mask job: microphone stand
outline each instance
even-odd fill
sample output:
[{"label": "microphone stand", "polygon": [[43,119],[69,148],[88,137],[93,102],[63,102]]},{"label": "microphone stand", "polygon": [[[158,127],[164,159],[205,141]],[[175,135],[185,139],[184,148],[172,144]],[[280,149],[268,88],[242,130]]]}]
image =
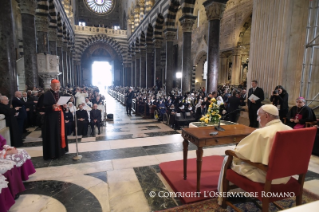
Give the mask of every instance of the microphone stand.
[{"label": "microphone stand", "polygon": [[[238,109],[237,109],[229,113],[223,115],[222,118],[223,119],[230,114],[231,114],[237,111],[243,111],[245,110],[240,108]],[[222,119],[219,119],[219,123],[217,127],[216,125],[215,128],[217,131],[225,131],[225,129],[221,127],[220,126],[220,120]]]},{"label": "microphone stand", "polygon": [[[76,142],[76,156],[72,158],[74,159],[72,160],[78,161],[82,159],[82,155],[79,155],[78,148],[78,135],[77,124],[77,120],[76,111],[75,109],[74,114],[75,126]],[[75,104],[75,97],[74,99],[74,103],[73,107]],[[75,107],[76,109],[76,106]]]}]

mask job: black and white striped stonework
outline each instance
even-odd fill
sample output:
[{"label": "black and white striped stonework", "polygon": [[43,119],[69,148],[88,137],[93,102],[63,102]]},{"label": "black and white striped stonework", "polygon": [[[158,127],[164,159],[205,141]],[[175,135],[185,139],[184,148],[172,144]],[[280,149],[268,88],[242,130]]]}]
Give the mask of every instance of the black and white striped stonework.
[{"label": "black and white striped stonework", "polygon": [[151,24],[149,24],[147,30],[146,42],[147,46],[152,45],[153,33],[153,28]]},{"label": "black and white striped stonework", "polygon": [[182,5],[182,11],[183,15],[189,15],[193,16],[195,0],[183,0]]},{"label": "black and white striped stonework", "polygon": [[67,30],[64,22],[63,24],[63,43],[67,43],[68,42],[67,39]]},{"label": "black and white striped stonework", "polygon": [[36,13],[37,16],[48,16],[49,12],[49,5],[48,0],[37,0],[37,4]]},{"label": "black and white striped stonework", "polygon": [[175,24],[176,14],[180,5],[179,1],[176,0],[172,0],[168,9],[168,13],[166,19],[166,27],[169,28],[174,28],[175,26]]},{"label": "black and white striped stonework", "polygon": [[58,32],[57,33],[58,37],[63,37],[63,28],[61,18],[60,13],[58,13],[57,24]]},{"label": "black and white striped stonework", "polygon": [[158,14],[158,16],[156,20],[154,35],[154,38],[157,39],[162,39],[162,31],[164,22],[164,18],[162,14]]},{"label": "black and white striped stonework", "polygon": [[142,31],[140,38],[140,48],[145,48],[145,41],[146,43],[145,33]]},{"label": "black and white striped stonework", "polygon": [[23,46],[23,40],[19,40],[19,47],[18,51],[19,55],[19,58],[23,57],[24,53]]},{"label": "black and white striped stonework", "polygon": [[53,0],[49,0],[49,8],[50,22],[49,27],[52,28],[57,28],[57,14],[54,3],[53,4]]}]

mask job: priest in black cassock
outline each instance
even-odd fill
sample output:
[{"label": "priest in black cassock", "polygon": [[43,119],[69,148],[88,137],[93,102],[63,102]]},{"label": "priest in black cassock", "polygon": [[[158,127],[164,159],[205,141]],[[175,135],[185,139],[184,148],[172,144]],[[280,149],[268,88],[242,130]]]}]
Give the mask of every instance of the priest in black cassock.
[{"label": "priest in black cassock", "polygon": [[51,81],[51,89],[47,91],[43,94],[43,105],[45,109],[44,121],[42,129],[43,145],[43,157],[45,160],[58,158],[64,155],[68,150],[68,144],[67,135],[65,127],[63,108],[59,105],[57,103],[61,95],[59,92],[60,88],[60,82],[55,79]]},{"label": "priest in black cassock", "polygon": [[9,127],[10,133],[11,146],[18,147],[19,147],[23,146],[22,135],[22,134],[19,129],[18,123],[17,122],[16,117],[18,114],[20,107],[10,108],[9,103],[9,99],[5,96],[1,96],[0,99],[0,114],[5,114],[6,126]]}]

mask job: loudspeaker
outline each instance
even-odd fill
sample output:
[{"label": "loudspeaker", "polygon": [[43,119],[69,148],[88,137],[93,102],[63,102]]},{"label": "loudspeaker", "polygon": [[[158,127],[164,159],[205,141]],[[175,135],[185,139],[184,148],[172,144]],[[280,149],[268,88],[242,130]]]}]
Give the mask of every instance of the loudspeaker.
[{"label": "loudspeaker", "polygon": [[107,114],[107,119],[112,119],[113,121],[113,114]]}]

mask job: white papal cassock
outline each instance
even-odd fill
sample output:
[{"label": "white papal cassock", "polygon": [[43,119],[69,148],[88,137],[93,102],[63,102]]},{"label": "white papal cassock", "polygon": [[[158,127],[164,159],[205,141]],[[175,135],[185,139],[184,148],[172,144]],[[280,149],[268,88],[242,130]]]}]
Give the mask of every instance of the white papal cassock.
[{"label": "white papal cassock", "polygon": [[[240,141],[234,151],[238,157],[248,160],[255,163],[261,163],[268,166],[269,157],[275,137],[277,131],[293,130],[288,126],[283,124],[279,119],[269,121],[264,128],[257,129],[249,135]],[[263,171],[255,167],[244,162],[237,158],[233,158],[233,161],[231,166],[232,170],[239,174],[244,176],[255,182],[265,183],[266,179],[266,173]],[[223,165],[220,173],[218,185],[218,191],[222,193],[222,182],[224,170],[224,166],[227,161],[228,157],[227,155],[224,159]],[[286,177],[273,180],[271,184],[284,184],[289,181],[290,177]],[[219,204],[221,204],[221,198],[219,198]]]}]

